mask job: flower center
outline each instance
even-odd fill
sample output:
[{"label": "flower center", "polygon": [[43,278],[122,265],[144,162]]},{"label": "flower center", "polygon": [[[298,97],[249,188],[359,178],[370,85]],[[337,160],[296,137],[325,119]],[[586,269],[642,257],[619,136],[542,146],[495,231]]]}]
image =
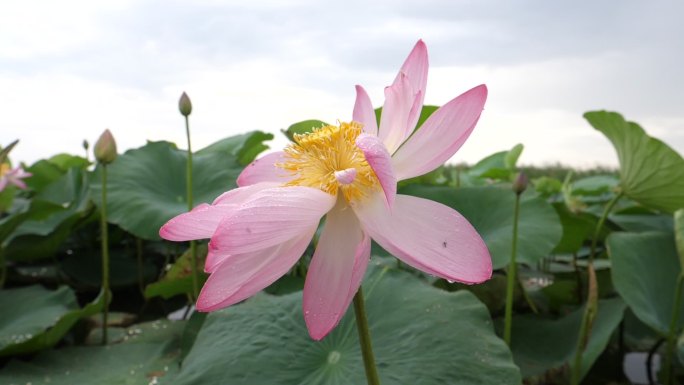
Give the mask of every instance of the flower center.
[{"label": "flower center", "polygon": [[10,167],[9,164],[5,163],[1,163],[3,164],[0,164],[0,177],[4,176],[6,174],[10,171]]},{"label": "flower center", "polygon": [[285,185],[290,186],[304,186],[316,188],[335,196],[339,190],[348,202],[366,197],[370,191],[380,186],[377,178],[365,158],[362,151],[356,146],[355,141],[362,131],[361,124],[354,122],[347,123],[343,122],[336,126],[330,125],[312,129],[311,133],[294,135],[294,143],[284,149],[286,161],[276,165],[294,174],[294,179]]}]

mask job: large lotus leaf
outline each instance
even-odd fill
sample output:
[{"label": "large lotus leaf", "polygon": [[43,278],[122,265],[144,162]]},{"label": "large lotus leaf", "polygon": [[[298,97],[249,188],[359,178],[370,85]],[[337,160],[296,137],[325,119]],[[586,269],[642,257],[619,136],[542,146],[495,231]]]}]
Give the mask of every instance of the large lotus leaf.
[{"label": "large lotus leaf", "polygon": [[[505,267],[510,261],[515,195],[511,190],[494,187],[479,187],[455,189],[447,187],[440,187],[412,185],[401,190],[402,193],[431,199],[456,209],[470,221],[486,242],[493,260],[494,269]],[[551,252],[561,239],[563,231],[558,215],[552,206],[544,200],[529,194],[524,194],[521,199],[518,241],[517,261],[533,265]]]},{"label": "large lotus leaf", "polygon": [[0,213],[4,213],[6,211],[11,207],[14,200],[14,197],[16,193],[16,187],[12,185],[7,185],[0,193]]},{"label": "large lotus leaf", "polygon": [[[187,152],[179,149],[170,142],[151,142],[141,148],[130,150],[116,159],[108,168],[108,186],[107,195],[108,221],[141,238],[151,240],[159,239],[158,230],[166,221],[188,209],[186,197],[186,170]],[[235,180],[246,164],[253,160],[256,155],[254,148],[260,151],[264,148],[262,141],[270,135],[257,132],[255,133],[228,138],[195,153],[193,157],[193,196],[195,205],[203,202],[210,203],[222,193],[236,187]],[[101,203],[101,178],[99,169],[92,179],[92,196],[99,207]],[[260,140],[254,141],[254,136]]]},{"label": "large lotus leaf", "polygon": [[578,195],[602,195],[611,192],[618,185],[619,181],[615,175],[594,175],[577,180],[572,183],[571,189],[573,194]]},{"label": "large lotus leaf", "polygon": [[515,170],[517,162],[524,148],[522,144],[517,144],[510,150],[498,152],[491,155],[481,160],[470,168],[467,172],[472,175],[483,178],[488,178],[504,180],[510,179]]},{"label": "large lotus leaf", "polygon": [[64,172],[60,167],[46,160],[39,160],[25,170],[29,172],[33,175],[25,180],[28,187],[39,192],[44,187],[58,179]]},{"label": "large lotus leaf", "polygon": [[561,202],[557,202],[552,205],[558,214],[563,228],[563,234],[561,239],[552,252],[559,254],[567,253],[570,254],[578,252],[587,238],[592,236],[596,223],[595,217],[587,213],[572,213],[565,204]]},{"label": "large lotus leaf", "polygon": [[329,125],[323,121],[317,120],[307,120],[298,122],[291,125],[285,130],[281,131],[292,141],[294,140],[294,135],[298,135],[305,134],[311,132],[313,128],[317,128]]},{"label": "large lotus leaf", "polygon": [[61,153],[53,156],[47,161],[54,164],[60,168],[64,171],[66,171],[73,167],[76,167],[82,169],[87,168],[91,163],[85,158],[65,153]]},{"label": "large lotus leaf", "polygon": [[38,285],[14,289],[0,290],[0,306],[3,310],[0,314],[0,356],[31,353],[54,346],[69,330],[79,319],[93,315],[100,311],[104,303],[103,296],[98,297],[94,302],[81,309],[78,305],[73,291],[64,285],[53,292]]},{"label": "large lotus leaf", "polygon": [[56,212],[65,210],[62,206],[36,199],[31,200],[22,198],[13,199],[12,205],[4,217],[0,218],[0,244],[4,244],[6,240],[20,224],[27,220],[46,218]]},{"label": "large lotus leaf", "polygon": [[[148,284],[144,291],[144,295],[147,299],[159,296],[165,299],[181,294],[188,294],[193,292],[192,261],[191,249],[187,249],[166,272],[162,278],[155,282]],[[202,286],[208,277],[204,270],[204,264],[208,249],[206,244],[200,244],[197,248],[197,253],[196,266],[199,280],[198,284]]]},{"label": "large lotus leaf", "polygon": [[630,232],[645,232],[650,231],[671,232],[674,226],[673,215],[655,212],[642,206],[630,206],[616,211],[609,216],[609,220],[624,230]]},{"label": "large lotus leaf", "polygon": [[[516,362],[520,368],[524,377],[538,376],[552,369],[562,370],[571,366],[577,347],[577,341],[584,308],[582,307],[559,319],[546,319],[533,315],[523,315],[514,317],[512,325],[512,344],[511,348]],[[598,312],[594,321],[588,343],[582,357],[581,376],[585,375],[599,356],[605,349],[613,332],[622,320],[625,305],[619,298],[598,301]]]},{"label": "large lotus leaf", "polygon": [[[612,275],[615,288],[639,319],[663,335],[667,334],[672,316],[677,277],[681,270],[675,245],[674,237],[671,233],[650,232],[646,233],[613,233],[607,239],[607,246],[612,262]],[[684,308],[680,308],[679,327],[684,326]]]},{"label": "large lotus leaf", "polygon": [[225,138],[206,147],[198,151],[195,155],[200,156],[215,152],[220,152],[235,157],[239,163],[243,166],[247,165],[255,159],[257,155],[269,147],[263,142],[273,139],[273,135],[269,133],[265,133],[260,131],[253,131],[247,133]]},{"label": "large lotus leaf", "polygon": [[87,175],[83,170],[76,168],[71,168],[63,175],[42,189],[34,198],[22,221],[4,241],[5,247],[4,253],[8,259],[25,261],[47,258],[51,257],[68,237],[76,224],[89,213],[89,192]]},{"label": "large lotus leaf", "polygon": [[[408,273],[378,268],[367,276],[364,292],[374,351],[381,382],[385,384],[520,384],[521,378],[504,343],[494,334],[487,308],[467,291],[449,293],[427,285]],[[350,308],[341,323],[321,342],[311,340],[306,330],[301,309],[301,292],[278,297],[262,295],[244,304],[213,313],[208,316],[174,383],[179,385],[250,384],[361,384],[366,383],[353,312]]]},{"label": "large lotus leaf", "polygon": [[684,207],[684,158],[666,144],[655,138],[650,137],[638,124],[627,121],[618,113],[604,111],[586,112],[585,117],[594,128],[606,135],[616,149],[620,165],[620,185],[624,193],[629,197],[644,205],[670,213]]},{"label": "large lotus leaf", "polygon": [[72,347],[44,352],[28,362],[16,360],[10,362],[0,372],[0,384],[37,384],[64,385],[83,384],[116,385],[124,384],[129,385],[174,384],[172,378],[178,369],[177,361],[180,353],[179,340],[184,326],[183,322],[156,321],[148,323],[135,325],[127,329],[125,333],[124,342],[105,346]]}]

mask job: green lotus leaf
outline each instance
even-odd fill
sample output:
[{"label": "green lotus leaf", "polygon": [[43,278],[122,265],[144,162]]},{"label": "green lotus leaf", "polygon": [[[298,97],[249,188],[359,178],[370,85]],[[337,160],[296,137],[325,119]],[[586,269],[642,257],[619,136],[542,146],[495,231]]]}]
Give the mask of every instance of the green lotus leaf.
[{"label": "green lotus leaf", "polygon": [[[607,245],[612,264],[612,277],[615,288],[637,317],[643,322],[663,335],[667,335],[672,316],[677,278],[681,271],[673,235],[669,233],[655,232],[645,233],[613,233],[607,239]],[[684,308],[681,308],[679,318],[679,327],[684,326]]]},{"label": "green lotus leaf", "polygon": [[135,325],[124,331],[124,342],[103,346],[89,346],[71,347],[44,352],[30,361],[12,360],[0,372],[0,384],[42,384],[47,383],[53,385],[94,384],[109,385],[120,384],[135,385],[164,384],[175,384],[173,378],[178,369],[178,360],[180,353],[180,338],[185,322],[173,322],[164,320]]},{"label": "green lotus leaf", "polygon": [[[494,187],[455,188],[412,185],[401,190],[401,193],[417,196],[437,201],[453,208],[466,217],[483,238],[489,249],[495,269],[505,267],[510,259],[515,195],[511,190]],[[519,262],[533,265],[551,252],[561,239],[563,231],[558,215],[552,206],[544,200],[529,194],[524,194],[521,200],[519,225],[517,258]]]},{"label": "green lotus leaf", "polygon": [[[487,309],[467,290],[451,293],[431,287],[408,273],[376,267],[367,277],[364,286],[368,316],[374,351],[381,382],[387,384],[520,384],[521,378],[504,343],[494,333]],[[361,384],[366,383],[353,312],[351,308],[337,327],[320,342],[311,340],[306,330],[301,308],[301,292],[277,297],[261,295],[244,304],[209,314],[174,383],[179,385],[198,384],[269,384],[273,385],[296,384]]]},{"label": "green lotus leaf", "polygon": [[468,171],[469,174],[482,178],[487,178],[503,180],[510,180],[515,170],[517,162],[524,148],[522,144],[517,144],[510,150],[498,152],[491,155],[481,160],[470,168]]},{"label": "green lotus leaf", "polygon": [[74,167],[48,185],[44,186],[35,196],[28,207],[15,213],[21,218],[5,239],[3,252],[7,259],[18,261],[29,261],[49,258],[55,254],[72,232],[73,228],[91,212],[92,206],[89,206],[89,185],[87,175],[84,170]]},{"label": "green lotus leaf", "polygon": [[306,120],[304,121],[298,122],[291,125],[285,130],[281,131],[292,141],[294,140],[294,135],[300,134],[305,134],[311,132],[313,128],[318,128],[329,124],[319,120]]},{"label": "green lotus leaf", "polygon": [[102,310],[104,303],[103,296],[98,297],[95,301],[87,305],[83,309],[79,308],[74,292],[65,285],[52,292],[38,285],[20,288],[0,290],[0,308],[4,309],[0,314],[0,356],[31,353],[55,346],[69,330],[79,319],[93,315]]},{"label": "green lotus leaf", "polygon": [[620,186],[625,195],[646,206],[671,213],[680,208],[684,208],[684,158],[665,143],[648,135],[638,124],[626,121],[620,114],[613,112],[601,111],[587,112],[584,116],[594,128],[601,132],[611,141],[617,152],[620,165]]},{"label": "green lotus leaf", "polygon": [[[515,360],[525,377],[539,376],[551,370],[569,373],[577,347],[577,341],[583,314],[584,306],[558,319],[548,319],[533,315],[522,315],[514,317],[512,325],[512,343],[511,347]],[[598,311],[592,327],[590,337],[582,357],[581,376],[585,375],[599,356],[605,349],[613,332],[619,324],[623,317],[625,305],[619,298],[598,301]]]},{"label": "green lotus leaf", "polygon": [[[186,169],[187,151],[179,150],[174,144],[167,142],[151,142],[140,148],[131,150],[120,156],[108,167],[108,189],[107,193],[108,209],[108,221],[141,238],[149,240],[159,240],[158,230],[166,221],[188,209],[186,197]],[[259,151],[264,149],[263,141],[273,136],[259,132],[254,132],[225,139],[195,153],[193,157],[193,196],[195,205],[202,203],[210,203],[222,193],[236,187],[235,180],[246,164],[252,161]],[[93,198],[99,207],[101,200],[101,181],[99,166],[91,184]]]}]

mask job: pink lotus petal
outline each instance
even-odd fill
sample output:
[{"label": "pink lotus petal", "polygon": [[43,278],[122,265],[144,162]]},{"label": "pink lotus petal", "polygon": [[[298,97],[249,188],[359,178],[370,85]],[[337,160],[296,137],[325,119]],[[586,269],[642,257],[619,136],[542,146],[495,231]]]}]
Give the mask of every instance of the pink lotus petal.
[{"label": "pink lotus petal", "polygon": [[210,242],[210,248],[221,249],[223,253],[232,255],[245,253],[259,250],[279,244],[301,234],[319,222],[320,218],[332,208],[335,202],[336,197],[314,188],[297,186],[266,189],[258,192],[250,199],[244,203],[230,215],[224,218],[219,225]]},{"label": "pink lotus petal", "polygon": [[403,145],[393,156],[393,164],[398,180],[402,180],[421,175],[433,170],[441,165],[451,157],[462,145],[469,136],[476,124],[483,109],[487,96],[487,89],[485,85],[480,85],[462,94],[434,112],[420,128]]},{"label": "pink lotus petal", "polygon": [[[211,273],[215,271],[221,264],[221,263],[227,259],[231,256],[225,249],[218,249],[210,242],[208,245],[208,252],[205,261],[204,271],[207,273]],[[262,252],[260,250],[255,253]]]},{"label": "pink lotus petal", "polygon": [[366,160],[373,170],[380,183],[385,195],[388,208],[391,208],[396,195],[397,184],[397,180],[393,170],[391,156],[378,137],[366,134],[362,134],[357,137],[356,142],[357,147],[364,153]]},{"label": "pink lotus petal", "polygon": [[223,261],[209,277],[202,289],[196,304],[197,310],[205,312],[212,311],[232,305],[250,297],[271,284],[290,270],[304,252],[310,241],[316,229],[315,225],[299,236],[278,245],[261,250],[257,252],[235,255]]},{"label": "pink lotus petal", "polygon": [[400,78],[392,85],[385,89],[385,102],[382,111],[378,135],[389,152],[393,153],[413,131],[414,126],[408,127],[409,120],[416,96],[416,92],[413,89],[408,78],[403,74],[400,73]]},{"label": "pink lotus petal", "polygon": [[397,195],[393,210],[388,212],[379,193],[353,208],[366,232],[379,244],[389,252],[406,263],[427,273],[449,280],[471,284],[483,282],[491,277],[492,271],[491,257],[483,240],[473,227],[461,214],[446,206],[430,200],[404,195]]},{"label": "pink lotus petal", "polygon": [[192,211],[178,215],[170,220],[160,228],[159,234],[161,238],[172,241],[184,241],[210,238],[214,233],[218,225],[223,218],[237,208],[237,205],[211,205],[204,203],[195,207]]},{"label": "pink lotus petal", "polygon": [[230,190],[222,194],[214,200],[212,204],[241,204],[252,198],[257,192],[267,189],[279,187],[280,183],[268,182],[262,182]]},{"label": "pink lotus petal", "polygon": [[231,190],[221,195],[210,205],[204,203],[197,206],[191,211],[186,213],[181,214],[173,218],[160,228],[159,234],[161,238],[173,241],[184,241],[208,238],[212,237],[221,220],[234,209],[252,197],[259,191],[275,187],[275,183],[260,183],[253,185]]},{"label": "pink lotus petal", "polygon": [[414,131],[419,120],[423,105],[423,96],[421,91],[419,91],[414,98],[413,104],[409,113],[407,125],[407,132],[405,138],[408,138]]},{"label": "pink lotus petal", "polygon": [[281,168],[275,166],[276,163],[281,163],[285,162],[284,152],[283,151],[270,153],[254,161],[247,166],[246,166],[237,179],[237,185],[241,187],[261,182],[275,182],[283,184],[293,179],[293,175]]},{"label": "pink lotus petal", "polygon": [[338,204],[327,216],[325,225],[309,268],[304,288],[303,301],[304,318],[311,337],[315,340],[319,340],[326,336],[338,323],[345,313],[360,284],[370,257],[370,239],[362,230],[353,210],[340,200]]},{"label": "pink lotus petal", "polygon": [[15,178],[17,179],[10,179],[10,183],[11,181],[13,184],[21,189],[26,189],[27,187],[27,186],[21,179]]},{"label": "pink lotus petal", "polygon": [[[422,106],[426,88],[429,64],[428,61],[428,54],[426,44],[421,40],[419,40],[414,47],[403,64],[394,82],[395,84],[400,78],[402,73],[406,75],[411,84],[412,89],[417,93],[421,93],[417,96],[419,108],[418,113],[419,113]],[[416,120],[411,127],[415,127],[417,120],[416,116]]]},{"label": "pink lotus petal", "polygon": [[26,172],[20,165],[10,170],[0,177],[0,191],[4,190],[8,184],[12,184],[22,189],[26,189],[27,185],[21,180],[32,176],[31,172]]},{"label": "pink lotus petal", "polygon": [[361,85],[356,85],[356,99],[353,111],[353,120],[363,125],[364,132],[373,135],[377,136],[378,130],[376,115],[368,95]]}]

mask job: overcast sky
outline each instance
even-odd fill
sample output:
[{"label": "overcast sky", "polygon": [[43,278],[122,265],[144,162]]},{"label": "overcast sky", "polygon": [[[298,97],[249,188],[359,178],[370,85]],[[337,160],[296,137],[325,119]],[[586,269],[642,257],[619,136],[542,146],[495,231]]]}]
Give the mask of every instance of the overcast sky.
[{"label": "overcast sky", "polygon": [[615,165],[618,159],[608,141],[581,118],[585,111],[599,109],[617,110],[684,154],[684,1],[493,1],[489,0],[357,1],[274,0],[266,1],[25,1],[6,2],[0,14],[0,145],[20,138],[11,158],[29,163],[60,152],[81,153],[83,138],[93,143],[105,128],[112,129],[121,150],[142,146],[146,140],[171,140],[184,147],[184,128],[176,100],[185,89],[193,100],[192,124],[194,147],[198,149],[224,137],[256,129],[275,133],[274,149],[286,143],[279,131],[294,122],[314,118],[332,122],[351,119],[356,83],[367,89],[375,106],[383,105],[383,88],[390,84],[403,60],[420,37],[427,43],[431,62],[425,103],[441,105],[473,86],[486,82],[490,95],[478,127],[452,161],[474,162],[492,153],[523,143],[522,164],[546,164],[558,162],[575,166]]}]

